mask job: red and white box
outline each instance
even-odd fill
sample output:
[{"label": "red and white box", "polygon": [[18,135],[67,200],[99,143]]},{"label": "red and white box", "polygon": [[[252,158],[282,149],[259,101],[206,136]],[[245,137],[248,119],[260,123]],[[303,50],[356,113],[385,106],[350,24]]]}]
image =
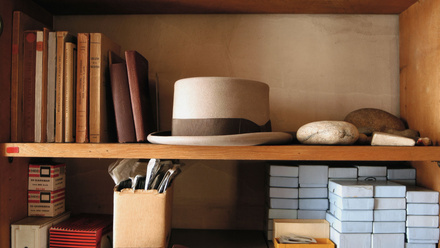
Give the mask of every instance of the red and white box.
[{"label": "red and white box", "polygon": [[66,168],[65,164],[29,164],[28,185],[28,190],[50,191],[54,191],[65,188],[65,177],[66,179],[65,168]]},{"label": "red and white box", "polygon": [[65,188],[54,191],[28,191],[28,216],[36,216],[53,217],[59,215],[65,211]]}]

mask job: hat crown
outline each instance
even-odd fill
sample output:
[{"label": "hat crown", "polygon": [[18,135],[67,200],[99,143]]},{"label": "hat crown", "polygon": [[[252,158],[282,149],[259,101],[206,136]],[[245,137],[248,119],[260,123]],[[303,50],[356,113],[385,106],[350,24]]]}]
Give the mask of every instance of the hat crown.
[{"label": "hat crown", "polygon": [[256,81],[244,79],[223,77],[198,77],[194,78],[189,78],[178,80],[175,84],[173,111],[173,119],[216,119],[220,118],[235,119],[243,119],[251,121],[260,126],[264,125],[270,120],[269,111],[269,86],[264,83]]}]

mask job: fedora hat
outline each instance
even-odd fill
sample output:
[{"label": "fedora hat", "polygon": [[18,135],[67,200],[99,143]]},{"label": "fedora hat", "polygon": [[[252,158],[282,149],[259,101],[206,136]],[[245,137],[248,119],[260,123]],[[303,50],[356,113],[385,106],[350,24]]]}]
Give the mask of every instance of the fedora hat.
[{"label": "fedora hat", "polygon": [[184,145],[222,146],[277,144],[286,144],[292,140],[292,135],[284,132],[271,132],[271,126],[269,108],[269,85],[256,81],[236,78],[222,77],[196,77],[178,80],[175,84],[174,93],[172,125],[172,130],[165,132],[157,132],[149,134],[148,141],[152,143],[161,144]]}]

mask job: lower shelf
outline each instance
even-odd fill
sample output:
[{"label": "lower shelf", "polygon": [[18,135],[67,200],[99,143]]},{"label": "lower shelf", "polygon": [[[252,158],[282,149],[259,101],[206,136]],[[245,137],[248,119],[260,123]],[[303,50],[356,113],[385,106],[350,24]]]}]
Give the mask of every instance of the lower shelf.
[{"label": "lower shelf", "polygon": [[213,248],[268,248],[273,247],[272,242],[267,242],[263,231],[255,230],[216,230],[194,229],[173,229],[168,247],[171,248],[175,245],[179,245],[190,248],[204,248],[208,247]]}]

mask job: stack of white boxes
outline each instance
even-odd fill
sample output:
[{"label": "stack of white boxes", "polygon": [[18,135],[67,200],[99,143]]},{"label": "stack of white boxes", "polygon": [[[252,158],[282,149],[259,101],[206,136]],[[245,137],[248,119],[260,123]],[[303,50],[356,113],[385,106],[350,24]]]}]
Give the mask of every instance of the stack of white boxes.
[{"label": "stack of white boxes", "polygon": [[265,232],[268,240],[272,240],[273,230],[273,219],[298,219],[298,174],[299,174],[297,166],[280,165],[268,165],[268,195],[267,199],[268,203],[267,212],[267,216],[265,226]]},{"label": "stack of white boxes", "polygon": [[406,203],[405,199],[406,193],[406,186],[390,181],[374,181],[370,182],[364,182],[373,185],[374,189],[374,201],[375,201],[373,222],[372,247],[377,248],[400,248],[404,247],[405,233],[405,215]]},{"label": "stack of white boxes", "polygon": [[330,224],[330,239],[336,244],[338,248],[371,248],[371,236],[372,230],[374,201],[373,194],[373,186],[369,185],[364,182],[355,180],[329,180],[328,188],[329,190],[329,198],[330,208],[326,215],[326,219]]},{"label": "stack of white boxes", "polygon": [[412,186],[416,185],[416,169],[412,167],[389,167],[387,170],[387,178],[389,181],[393,181],[403,185]]},{"label": "stack of white boxes", "polygon": [[328,182],[328,165],[299,165],[299,202],[298,219],[325,219],[326,210],[328,209],[328,190],[327,186]]},{"label": "stack of white boxes", "polygon": [[407,201],[406,212],[407,210],[406,231],[407,239],[406,248],[434,248],[439,239],[439,206],[438,202],[439,198],[439,192],[420,187],[412,186],[414,187],[408,187],[406,197]]}]

